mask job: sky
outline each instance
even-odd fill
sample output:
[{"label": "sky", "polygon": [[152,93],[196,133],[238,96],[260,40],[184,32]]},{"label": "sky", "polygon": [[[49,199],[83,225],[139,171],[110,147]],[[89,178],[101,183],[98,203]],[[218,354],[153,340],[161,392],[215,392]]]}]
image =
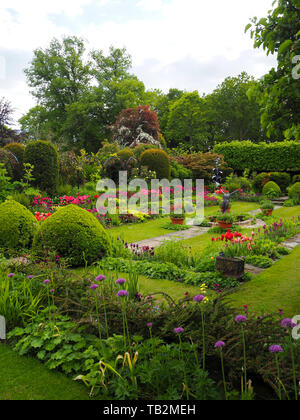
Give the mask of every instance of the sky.
[{"label": "sky", "polygon": [[144,82],[147,89],[159,88],[166,93],[171,87],[189,91],[198,90],[200,94],[212,92],[227,76],[235,76],[245,71],[257,78],[261,77],[277,64],[274,56],[267,57],[263,50],[255,50],[250,35],[243,32],[251,17],[266,17],[268,10],[272,9],[272,0],[101,0],[0,0],[0,98],[4,97],[10,101],[15,111],[14,116],[15,122],[36,103],[30,93],[23,70],[30,64],[35,48],[47,48],[52,38],[60,39],[64,36],[74,35],[84,38],[88,49],[100,49],[107,52],[110,45],[120,48],[125,47],[132,58],[133,66],[132,71]]}]

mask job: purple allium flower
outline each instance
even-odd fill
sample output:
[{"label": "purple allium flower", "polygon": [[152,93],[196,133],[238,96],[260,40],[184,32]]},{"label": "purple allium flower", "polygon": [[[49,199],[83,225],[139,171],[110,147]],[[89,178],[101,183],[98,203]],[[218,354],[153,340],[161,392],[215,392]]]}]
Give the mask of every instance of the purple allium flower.
[{"label": "purple allium flower", "polygon": [[174,331],[176,334],[180,334],[184,332],[184,329],[181,327],[177,327],[179,328],[175,328]]},{"label": "purple allium flower", "polygon": [[100,275],[96,277],[96,281],[103,281],[107,278],[103,275]]},{"label": "purple allium flower", "polygon": [[205,298],[206,297],[202,295],[199,295],[195,296],[193,300],[198,303],[203,301]]},{"label": "purple allium flower", "polygon": [[238,315],[237,317],[236,315],[235,321],[238,323],[242,323],[247,321],[248,320],[246,316],[242,315]]},{"label": "purple allium flower", "polygon": [[281,325],[284,328],[293,328],[297,326],[292,320],[293,319],[287,319],[289,318],[282,320]]},{"label": "purple allium flower", "polygon": [[126,280],[122,278],[120,278],[116,280],[115,284],[120,285],[127,283],[126,282]]},{"label": "purple allium flower", "polygon": [[269,349],[270,352],[273,353],[282,353],[283,351],[282,347],[279,345],[272,345]]},{"label": "purple allium flower", "polygon": [[50,280],[48,279],[47,279],[42,282],[45,284],[50,284]]},{"label": "purple allium flower", "polygon": [[152,328],[153,324],[154,323],[149,322],[148,324],[147,322],[147,327],[150,328]]},{"label": "purple allium flower", "polygon": [[129,294],[129,292],[125,290],[120,290],[119,292],[118,290],[117,297],[121,297],[128,296]]},{"label": "purple allium flower", "polygon": [[282,315],[283,315],[283,310],[282,309],[278,309],[279,314]]},{"label": "purple allium flower", "polygon": [[94,284],[93,283],[90,287],[91,290],[96,290],[99,286],[100,285]]},{"label": "purple allium flower", "polygon": [[225,347],[225,343],[222,341],[218,341],[215,345],[214,347],[215,349],[220,348],[221,348]]},{"label": "purple allium flower", "polygon": [[34,276],[33,275],[29,275],[28,278],[30,280],[34,278]]},{"label": "purple allium flower", "polygon": [[10,273],[9,275],[8,273],[8,278],[14,277],[16,275],[14,273]]},{"label": "purple allium flower", "polygon": [[50,293],[54,293],[54,289],[52,289],[51,288]]}]

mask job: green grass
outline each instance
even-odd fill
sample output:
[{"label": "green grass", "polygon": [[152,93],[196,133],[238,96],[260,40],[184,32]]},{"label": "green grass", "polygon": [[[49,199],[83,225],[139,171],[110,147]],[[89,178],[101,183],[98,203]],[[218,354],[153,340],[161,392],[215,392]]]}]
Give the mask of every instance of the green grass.
[{"label": "green grass", "polygon": [[273,212],[273,216],[283,218],[283,219],[296,217],[300,216],[300,206],[295,206],[293,207],[284,207]]},{"label": "green grass", "polygon": [[132,243],[147,239],[153,238],[171,233],[171,231],[164,229],[163,226],[168,222],[169,218],[161,218],[150,221],[136,224],[130,224],[117,227],[109,229],[108,233],[115,237],[123,238],[127,243]]},{"label": "green grass", "polygon": [[271,313],[279,309],[283,309],[285,316],[292,317],[300,314],[300,247],[299,246],[289,255],[284,257],[273,265],[271,268],[265,270],[249,282],[242,285],[240,289],[228,298],[230,303],[237,308],[242,309],[243,305],[248,305],[251,310],[258,314],[262,312]]},{"label": "green grass", "polygon": [[9,346],[0,343],[0,400],[88,400],[88,389],[59,372],[52,372],[44,366],[37,360],[29,357],[20,356],[13,351]]}]

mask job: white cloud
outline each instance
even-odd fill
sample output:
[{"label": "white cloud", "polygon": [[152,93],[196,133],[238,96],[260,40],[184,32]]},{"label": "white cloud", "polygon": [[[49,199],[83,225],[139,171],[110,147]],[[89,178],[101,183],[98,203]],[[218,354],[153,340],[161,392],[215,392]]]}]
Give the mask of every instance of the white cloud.
[{"label": "white cloud", "polygon": [[84,34],[94,45],[98,45],[100,39],[102,44],[110,44],[125,45],[132,55],[136,65],[140,65],[148,59],[155,58],[164,66],[168,63],[177,61],[188,55],[199,61],[208,61],[213,57],[220,54],[235,61],[242,51],[253,48],[249,35],[244,35],[244,29],[250,18],[256,14],[264,16],[271,5],[272,0],[253,0],[247,3],[237,0],[207,2],[202,0],[174,0],[168,1],[141,0],[137,3],[137,7],[152,8],[160,8],[160,16],[143,20],[131,19],[120,23],[110,20],[101,25],[91,24],[84,30]]},{"label": "white cloud", "polygon": [[138,7],[147,11],[160,11],[163,5],[163,1],[161,0],[140,0],[137,4]]}]

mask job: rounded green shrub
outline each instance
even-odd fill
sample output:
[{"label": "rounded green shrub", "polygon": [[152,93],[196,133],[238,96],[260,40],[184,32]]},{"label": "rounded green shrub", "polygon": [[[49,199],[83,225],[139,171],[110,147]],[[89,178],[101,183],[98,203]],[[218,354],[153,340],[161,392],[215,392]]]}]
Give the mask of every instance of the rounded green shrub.
[{"label": "rounded green shrub", "polygon": [[55,148],[50,142],[42,141],[33,141],[27,145],[25,150],[24,157],[24,163],[29,163],[34,166],[33,175],[35,181],[33,181],[33,185],[39,188],[40,190],[45,191],[50,194],[55,194],[57,190],[58,182],[59,169],[58,156],[57,152]]},{"label": "rounded green shrub", "polygon": [[18,164],[13,167],[13,179],[18,181],[22,179],[24,171],[23,170],[24,154],[25,150],[25,146],[19,143],[13,143],[7,144],[4,148],[4,149],[9,151],[13,154],[16,159],[17,163]]},{"label": "rounded green shrub", "polygon": [[143,152],[145,152],[147,150],[159,148],[158,146],[153,145],[145,143],[141,143],[133,149],[133,152],[136,158],[139,160]]},{"label": "rounded green shrub", "polygon": [[292,184],[294,184],[298,182],[300,182],[300,174],[298,175],[294,175],[293,179],[292,180]]},{"label": "rounded green shrub", "polygon": [[281,193],[281,189],[280,188],[275,182],[271,181],[268,181],[264,186],[262,191],[263,195],[268,197],[271,198],[275,198],[280,197]]},{"label": "rounded green shrub", "polygon": [[129,161],[127,160],[131,157],[134,157],[134,153],[133,153],[132,149],[128,148],[123,148],[125,149],[121,149],[118,153],[118,157],[119,157],[124,161]]},{"label": "rounded green shrub", "polygon": [[296,182],[295,184],[291,186],[288,192],[289,197],[294,200],[295,203],[300,203],[300,182]]},{"label": "rounded green shrub", "polygon": [[285,192],[289,186],[291,182],[291,177],[288,173],[282,172],[272,172],[270,176],[270,181],[272,181],[274,182],[280,187],[281,191]]},{"label": "rounded green shrub", "polygon": [[147,167],[150,171],[155,171],[158,179],[170,179],[171,171],[171,167],[169,157],[166,152],[160,149],[150,149],[143,152],[140,158],[140,165]]},{"label": "rounded green shrub", "polygon": [[263,188],[266,183],[270,181],[270,178],[268,174],[264,172],[259,174],[253,179],[252,186],[253,190],[258,193],[261,193]]},{"label": "rounded green shrub", "polygon": [[15,250],[30,249],[34,235],[37,229],[37,221],[31,212],[19,203],[13,200],[8,200],[0,205],[0,248],[6,250]]},{"label": "rounded green shrub", "polygon": [[81,266],[86,263],[90,264],[110,253],[110,241],[107,233],[97,219],[86,210],[74,205],[69,205],[59,209],[50,217],[42,223],[34,238],[33,249],[37,255],[42,256],[53,253],[67,259],[68,263],[73,266]]}]

